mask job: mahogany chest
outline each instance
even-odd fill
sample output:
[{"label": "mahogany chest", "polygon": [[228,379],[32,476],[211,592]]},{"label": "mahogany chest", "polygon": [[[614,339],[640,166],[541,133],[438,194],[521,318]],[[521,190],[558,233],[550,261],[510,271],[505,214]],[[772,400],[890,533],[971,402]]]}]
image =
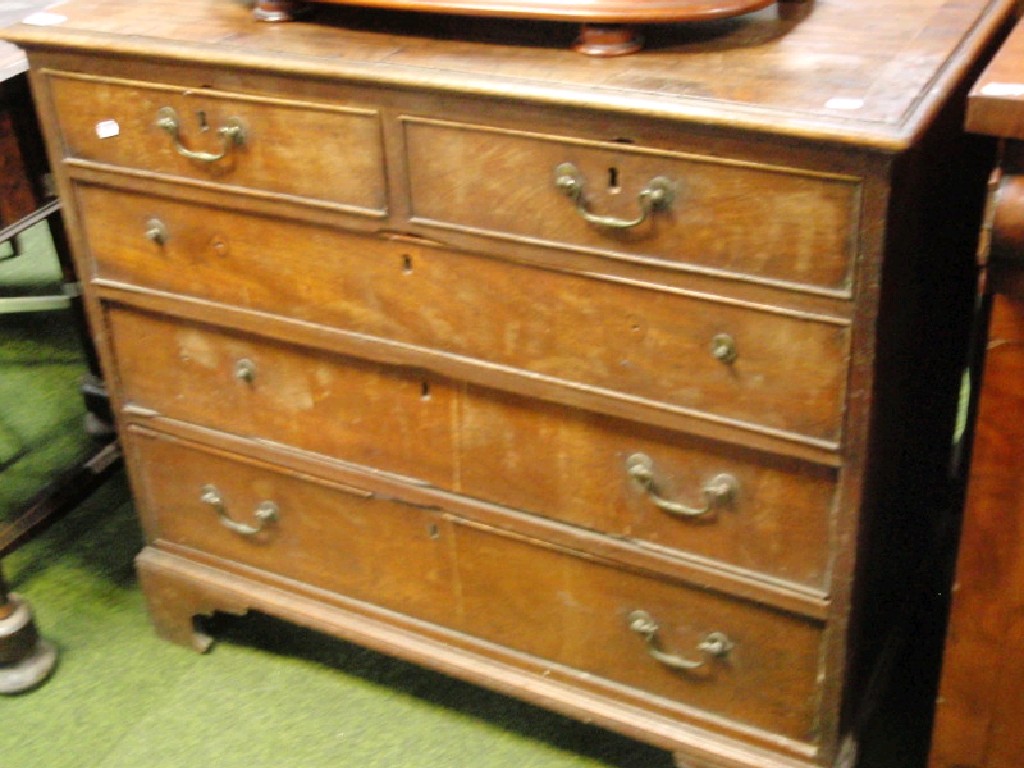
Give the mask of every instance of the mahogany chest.
[{"label": "mahogany chest", "polygon": [[980,393],[952,602],[934,722],[929,768],[1017,768],[1024,753],[1024,735],[1019,727],[1024,715],[1024,492],[1020,480],[1024,457],[1024,396],[1021,385],[1024,369],[1024,171],[1024,101],[1024,27],[1019,22],[970,92],[966,125],[968,130],[1001,138],[999,161],[993,172],[980,252],[983,271],[985,333],[982,371],[975,384]]},{"label": "mahogany chest", "polygon": [[137,567],[159,633],[205,650],[194,615],[264,610],[664,746],[687,768],[787,768],[853,765],[869,679],[955,489],[948,470],[974,287],[973,247],[990,157],[961,131],[964,88],[1008,21],[1010,2],[975,0],[827,0],[774,7],[729,21],[651,28],[645,51],[623,59],[587,60],[561,45],[571,25],[460,20],[325,6],[306,21],[261,26],[234,2],[73,0],[4,33],[26,49],[147,542]]}]

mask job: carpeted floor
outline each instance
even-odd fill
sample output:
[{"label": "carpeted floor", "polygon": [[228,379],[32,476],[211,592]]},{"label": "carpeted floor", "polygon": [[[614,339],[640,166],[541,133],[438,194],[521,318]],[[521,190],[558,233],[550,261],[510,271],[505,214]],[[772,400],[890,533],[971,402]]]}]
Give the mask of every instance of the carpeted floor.
[{"label": "carpeted floor", "polygon": [[[35,692],[0,699],[0,765],[4,768],[327,768],[567,768],[571,767],[670,768],[669,755],[635,742],[401,662],[261,616],[217,619],[212,632],[219,642],[205,657],[158,640],[150,629],[131,563],[142,542],[123,475],[117,475],[79,508],[3,563],[10,584],[33,603],[41,632],[61,649],[61,661],[53,677]],[[85,367],[66,313],[0,316],[0,515],[9,514],[56,470],[88,447],[77,381]],[[922,768],[927,741],[932,664],[913,648],[901,664],[920,665],[922,685],[890,695],[866,746],[860,768]],[[43,232],[16,269],[38,268],[43,281],[52,279]],[[16,263],[0,261],[0,286],[3,282]]]}]

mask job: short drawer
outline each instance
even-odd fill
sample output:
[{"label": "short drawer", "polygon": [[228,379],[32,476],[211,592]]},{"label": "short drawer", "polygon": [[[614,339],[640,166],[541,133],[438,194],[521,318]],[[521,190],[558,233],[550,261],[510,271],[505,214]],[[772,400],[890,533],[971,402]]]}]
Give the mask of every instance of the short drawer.
[{"label": "short drawer", "polygon": [[[659,697],[665,707],[681,706],[805,742],[815,740],[815,712],[819,701],[822,630],[819,624],[636,572],[625,571],[554,548],[473,526],[459,525],[455,528],[463,630],[472,635],[577,670],[593,677]],[[705,649],[721,638],[721,655]],[[651,624],[645,627],[633,624],[643,619]],[[688,670],[675,667],[674,663],[695,667]]]},{"label": "short drawer", "polygon": [[[83,185],[77,188],[91,254],[98,277],[272,313],[417,347],[437,357],[538,377],[557,385],[600,393],[750,428],[792,434],[838,446],[841,430],[850,330],[844,323],[583,275],[547,270],[421,245],[350,235],[333,230],[235,213]],[[156,218],[163,233],[158,243],[146,240],[147,225]]]},{"label": "short drawer", "polygon": [[[387,207],[380,119],[376,110],[359,107],[264,98],[215,91],[50,72],[48,81],[61,128],[64,157],[219,185],[318,201],[377,216],[384,214]],[[178,122],[177,136],[171,134],[167,121],[173,117]],[[222,129],[237,129],[240,140],[222,135]]]},{"label": "short drawer", "polygon": [[[690,154],[664,152],[633,145],[534,134],[410,117],[404,119],[412,215],[417,220],[439,226],[465,229],[493,236],[600,252],[616,258],[658,263],[670,268],[690,267],[841,294],[849,293],[860,206],[860,180],[846,176]],[[654,207],[644,221],[623,228],[643,215],[648,190],[663,188],[667,181],[669,199]],[[566,191],[579,190],[580,207]]]},{"label": "short drawer", "polygon": [[835,469],[581,411],[470,387],[459,406],[459,489],[466,494],[647,545],[714,560],[739,569],[788,581],[827,594],[833,548],[831,528],[836,502],[837,473]]},{"label": "short drawer", "polygon": [[441,488],[622,538],[697,555],[820,590],[827,589],[830,552],[829,525],[835,487],[834,470],[501,393],[475,387],[459,388],[443,379],[165,317],[115,306],[107,311],[117,363],[117,377],[124,402],[176,419],[246,437],[286,445],[424,481]]},{"label": "short drawer", "polygon": [[398,474],[419,478],[445,488],[454,473],[451,423],[454,406],[453,391],[445,383],[424,375],[217,329],[208,326],[112,306],[107,313],[117,365],[117,379],[123,401],[173,418],[243,436],[283,444]]},{"label": "short drawer", "polygon": [[450,626],[455,623],[456,607],[451,599],[454,574],[450,537],[440,535],[444,522],[439,514],[381,498],[357,489],[279,470],[268,464],[222,453],[136,427],[126,431],[126,448],[143,526],[150,542],[166,541],[423,619]]}]

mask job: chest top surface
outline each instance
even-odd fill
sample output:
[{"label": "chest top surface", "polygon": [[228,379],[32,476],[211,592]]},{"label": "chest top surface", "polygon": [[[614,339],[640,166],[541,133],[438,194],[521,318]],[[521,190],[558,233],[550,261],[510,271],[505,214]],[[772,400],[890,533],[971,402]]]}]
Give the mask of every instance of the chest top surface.
[{"label": "chest top surface", "polygon": [[0,34],[29,49],[50,49],[132,55],[401,87],[421,87],[538,102],[593,107],[673,120],[729,125],[777,134],[791,134],[897,150],[909,145],[1012,13],[1010,0],[812,0],[782,3],[742,17],[701,23],[649,26],[643,52],[622,58],[592,59],[568,50],[575,24],[446,16],[322,5],[303,21],[275,24],[256,22],[238,0],[71,0]]}]

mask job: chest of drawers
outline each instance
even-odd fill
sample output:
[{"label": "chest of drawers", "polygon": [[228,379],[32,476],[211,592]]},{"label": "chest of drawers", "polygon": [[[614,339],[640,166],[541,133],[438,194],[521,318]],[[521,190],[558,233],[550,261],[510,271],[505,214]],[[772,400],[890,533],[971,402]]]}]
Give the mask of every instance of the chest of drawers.
[{"label": "chest of drawers", "polygon": [[147,544],[137,570],[161,635],[203,649],[211,640],[194,629],[194,615],[259,609],[610,727],[673,751],[686,768],[786,768],[852,765],[869,680],[931,538],[957,490],[947,471],[973,290],[973,242],[989,156],[959,131],[962,87],[1008,20],[1007,3],[875,0],[784,5],[725,23],[652,30],[646,52],[623,60],[585,61],[556,43],[562,26],[466,23],[456,40],[431,36],[433,18],[321,8],[315,22],[261,27],[231,3],[183,0],[166,20],[136,2],[74,2],[6,34],[26,49],[119,422]]}]

